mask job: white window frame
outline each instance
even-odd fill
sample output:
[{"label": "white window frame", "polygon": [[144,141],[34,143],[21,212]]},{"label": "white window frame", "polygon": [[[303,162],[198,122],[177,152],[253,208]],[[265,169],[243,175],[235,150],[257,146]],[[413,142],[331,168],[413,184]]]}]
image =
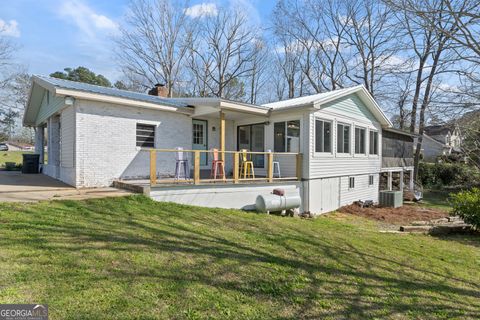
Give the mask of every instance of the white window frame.
[{"label": "white window frame", "polygon": [[[313,127],[314,125],[313,146],[315,156],[333,156],[334,154],[334,138],[333,140],[334,134],[334,127],[336,124],[336,122],[332,120],[327,119],[318,117],[314,117],[314,122]],[[330,123],[331,128],[330,141],[330,148],[331,150],[326,152],[318,151],[316,149],[317,124],[316,126],[317,121],[327,122]]]},{"label": "white window frame", "polygon": [[[366,157],[368,154],[368,136],[367,138],[368,129],[367,127],[355,125],[354,127],[354,131],[353,136],[354,137],[353,142],[354,140],[353,152],[354,156],[359,157]],[[364,149],[364,153],[357,153],[356,150],[357,139],[356,138],[356,129],[364,130],[365,134]]]},{"label": "white window frame", "polygon": [[[354,190],[355,188],[355,178],[354,176],[350,176],[349,178],[348,176],[348,189],[350,190]],[[351,183],[353,180],[353,186],[352,188],[352,183]]]},{"label": "white window frame", "polygon": [[[140,121],[135,123],[135,146],[137,150],[139,150],[143,148],[156,148],[157,146],[157,138],[158,126],[154,123],[153,123],[146,121]],[[149,147],[137,146],[137,125],[141,125],[150,126],[154,128],[153,134],[154,132],[153,143],[153,147]]]},{"label": "white window frame", "polygon": [[368,175],[368,185],[369,187],[373,187],[375,183],[375,179],[374,175]]}]

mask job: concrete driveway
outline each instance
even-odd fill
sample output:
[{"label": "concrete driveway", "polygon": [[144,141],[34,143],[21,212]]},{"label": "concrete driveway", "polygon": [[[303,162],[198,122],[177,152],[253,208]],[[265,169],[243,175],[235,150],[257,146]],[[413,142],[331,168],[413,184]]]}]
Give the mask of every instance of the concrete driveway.
[{"label": "concrete driveway", "polygon": [[127,191],[114,188],[103,188],[77,189],[45,175],[41,174],[23,174],[19,172],[0,171],[0,202],[28,202],[46,200],[65,200],[67,199],[74,200],[118,196],[123,196],[133,194]]}]

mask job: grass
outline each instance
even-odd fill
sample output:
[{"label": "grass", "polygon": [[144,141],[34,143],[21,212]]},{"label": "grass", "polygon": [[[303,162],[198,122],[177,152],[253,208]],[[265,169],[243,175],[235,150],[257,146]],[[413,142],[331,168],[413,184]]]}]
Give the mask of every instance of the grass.
[{"label": "grass", "polygon": [[142,196],[81,201],[58,201],[33,204],[0,204],[0,303],[48,303],[51,319],[340,319],[478,319],[480,315],[480,240],[471,236],[436,238],[428,236],[378,233],[373,222],[359,218],[336,214],[309,220],[263,215],[232,210],[210,209],[155,202]]},{"label": "grass", "polygon": [[21,164],[23,160],[22,155],[22,154],[26,153],[30,153],[32,152],[18,151],[0,151],[0,167],[5,167],[5,163],[8,162],[13,162],[17,164]]},{"label": "grass", "polygon": [[423,194],[423,198],[421,202],[415,204],[422,207],[433,208],[438,209],[446,211],[450,211],[451,207],[447,201],[449,194],[453,191],[431,190],[424,190]]}]

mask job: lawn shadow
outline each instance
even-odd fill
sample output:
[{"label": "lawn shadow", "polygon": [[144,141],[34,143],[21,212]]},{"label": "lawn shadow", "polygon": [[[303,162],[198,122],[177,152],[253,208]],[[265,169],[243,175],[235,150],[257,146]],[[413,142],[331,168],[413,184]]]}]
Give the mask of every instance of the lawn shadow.
[{"label": "lawn shadow", "polygon": [[[105,273],[115,282],[128,282],[131,286],[140,281],[151,283],[175,283],[174,294],[183,300],[187,288],[196,285],[207,288],[212,287],[222,295],[243,297],[239,303],[251,297],[266,305],[274,305],[278,310],[287,309],[286,316],[271,316],[276,318],[317,319],[322,317],[345,318],[397,317],[399,313],[405,315],[414,310],[422,316],[436,314],[440,311],[451,317],[480,318],[480,290],[475,282],[451,278],[447,282],[444,275],[408,262],[366,252],[345,238],[331,239],[310,234],[314,229],[307,231],[290,223],[280,228],[261,224],[275,224],[284,219],[276,217],[259,218],[252,221],[246,216],[207,216],[191,211],[192,207],[178,206],[175,213],[150,204],[152,212],[146,213],[125,207],[110,207],[99,210],[92,206],[83,207],[66,202],[64,207],[60,207],[50,213],[59,215],[59,219],[43,219],[37,217],[34,224],[16,220],[8,227],[17,232],[28,232],[28,236],[10,241],[4,237],[0,237],[0,245],[4,247],[21,245],[27,248],[72,257],[69,274],[75,282],[75,270],[81,267],[82,261],[75,259],[79,252],[92,255],[84,259],[93,259],[95,252],[109,252],[122,262],[121,266],[109,264],[102,265],[101,274],[93,272],[91,281],[95,283]],[[126,254],[164,257],[168,262],[157,260],[150,265],[132,261]],[[61,216],[77,215],[65,224]],[[463,300],[471,302],[463,306],[457,303]],[[232,223],[233,218],[246,223]],[[436,299],[429,299],[431,293]]]}]

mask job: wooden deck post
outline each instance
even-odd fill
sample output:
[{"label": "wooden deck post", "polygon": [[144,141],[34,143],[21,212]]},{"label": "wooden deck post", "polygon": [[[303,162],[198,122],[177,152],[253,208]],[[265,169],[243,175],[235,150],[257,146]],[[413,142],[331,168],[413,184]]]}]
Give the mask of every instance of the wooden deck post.
[{"label": "wooden deck post", "polygon": [[194,184],[198,185],[200,182],[200,151],[195,151],[194,154]]},{"label": "wooden deck post", "polygon": [[156,166],[156,150],[150,150],[150,184],[151,186],[156,184],[157,183]]},{"label": "wooden deck post", "polygon": [[268,182],[272,183],[273,181],[273,154],[274,153],[270,152],[268,154]]},{"label": "wooden deck post", "polygon": [[220,160],[225,161],[225,118],[225,113],[222,111],[220,111],[220,152],[221,150],[220,156]]},{"label": "wooden deck post", "polygon": [[238,184],[239,182],[239,154],[238,152],[234,152],[233,167],[233,182],[234,184]]},{"label": "wooden deck post", "polygon": [[296,174],[297,180],[301,181],[302,179],[302,160],[303,158],[301,153],[298,153],[296,156]]}]

